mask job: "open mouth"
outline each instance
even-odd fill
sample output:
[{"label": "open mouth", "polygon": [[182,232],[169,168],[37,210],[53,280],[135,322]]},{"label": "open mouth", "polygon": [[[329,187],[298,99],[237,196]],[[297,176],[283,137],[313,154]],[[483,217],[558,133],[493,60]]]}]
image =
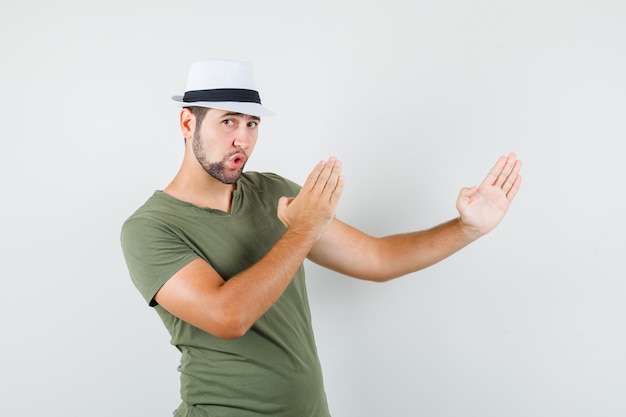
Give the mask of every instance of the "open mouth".
[{"label": "open mouth", "polygon": [[247,159],[245,155],[240,153],[238,153],[230,158],[229,161],[229,165],[231,169],[241,169],[245,163]]}]

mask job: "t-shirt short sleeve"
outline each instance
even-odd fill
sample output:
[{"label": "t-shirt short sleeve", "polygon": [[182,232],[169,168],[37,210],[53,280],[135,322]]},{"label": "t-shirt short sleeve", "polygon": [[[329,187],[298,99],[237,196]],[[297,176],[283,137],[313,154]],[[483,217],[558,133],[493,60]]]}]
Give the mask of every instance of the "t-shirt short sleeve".
[{"label": "t-shirt short sleeve", "polygon": [[134,217],[127,220],[122,227],[121,238],[121,245],[131,279],[145,300],[152,306],[156,305],[154,297],[161,287],[178,271],[190,262],[199,256],[174,233],[158,221],[149,217]]}]

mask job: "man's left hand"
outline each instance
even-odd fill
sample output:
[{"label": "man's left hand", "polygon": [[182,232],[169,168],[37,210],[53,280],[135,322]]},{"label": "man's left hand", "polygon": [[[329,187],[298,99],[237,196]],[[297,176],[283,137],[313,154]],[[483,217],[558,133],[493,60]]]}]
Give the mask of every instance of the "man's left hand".
[{"label": "man's left hand", "polygon": [[502,156],[497,162],[480,185],[469,188],[463,188],[460,192],[457,200],[456,207],[461,217],[461,224],[471,238],[477,238],[488,233],[495,228],[507,212],[521,185],[521,178],[519,174],[521,167],[521,161],[517,159],[515,153],[510,153],[508,157]]}]

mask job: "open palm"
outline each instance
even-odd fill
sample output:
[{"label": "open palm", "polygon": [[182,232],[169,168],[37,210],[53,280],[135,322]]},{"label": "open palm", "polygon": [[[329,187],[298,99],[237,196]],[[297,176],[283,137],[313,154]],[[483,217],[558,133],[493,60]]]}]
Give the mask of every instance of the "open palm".
[{"label": "open palm", "polygon": [[516,159],[516,155],[512,153],[505,157],[501,157],[494,166],[480,185],[469,188],[463,188],[459,194],[456,205],[463,225],[469,234],[479,237],[491,231],[502,219],[507,212],[521,185],[521,178],[519,174],[521,167],[521,161]]}]

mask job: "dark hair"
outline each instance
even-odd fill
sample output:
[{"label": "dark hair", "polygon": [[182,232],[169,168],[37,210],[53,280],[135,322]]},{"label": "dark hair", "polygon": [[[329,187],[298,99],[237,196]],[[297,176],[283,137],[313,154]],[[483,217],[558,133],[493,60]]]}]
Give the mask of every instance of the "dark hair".
[{"label": "dark hair", "polygon": [[201,125],[204,118],[205,118],[206,114],[210,109],[211,108],[196,106],[190,106],[188,107],[187,107],[190,111],[196,118],[196,122],[197,126]]},{"label": "dark hair", "polygon": [[[198,134],[198,130],[202,123],[207,113],[210,109],[211,108],[196,106],[190,106],[188,107],[184,107],[186,108],[195,116],[196,120],[196,130],[194,134],[196,135]],[[184,138],[185,143],[186,142],[186,138]]]}]

